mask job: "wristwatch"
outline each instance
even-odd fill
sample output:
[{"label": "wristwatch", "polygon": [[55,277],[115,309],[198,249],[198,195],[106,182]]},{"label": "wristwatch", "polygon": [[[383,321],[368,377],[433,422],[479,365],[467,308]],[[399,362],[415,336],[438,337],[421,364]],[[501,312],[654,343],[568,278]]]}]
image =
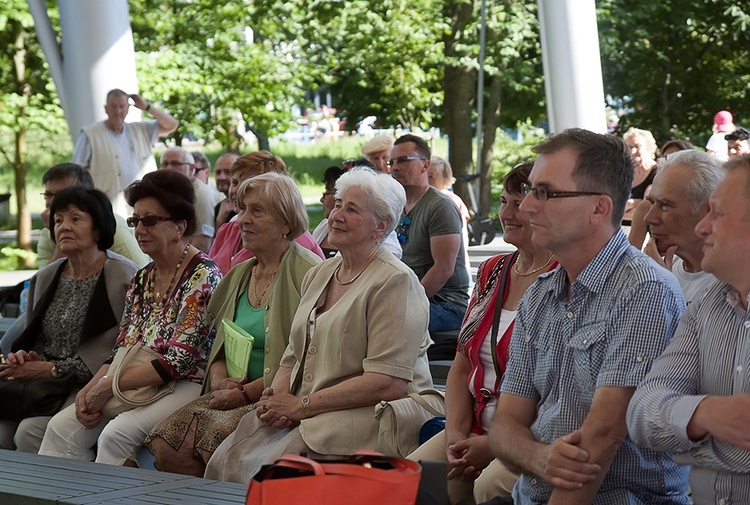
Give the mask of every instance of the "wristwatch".
[{"label": "wristwatch", "polygon": [[311,417],[312,413],[310,409],[310,399],[308,395],[304,395],[301,399],[301,401],[303,408],[304,413],[307,417]]},{"label": "wristwatch", "polygon": [[59,378],[59,374],[57,366],[54,362],[53,365],[52,369],[51,367],[50,373],[53,378]]}]

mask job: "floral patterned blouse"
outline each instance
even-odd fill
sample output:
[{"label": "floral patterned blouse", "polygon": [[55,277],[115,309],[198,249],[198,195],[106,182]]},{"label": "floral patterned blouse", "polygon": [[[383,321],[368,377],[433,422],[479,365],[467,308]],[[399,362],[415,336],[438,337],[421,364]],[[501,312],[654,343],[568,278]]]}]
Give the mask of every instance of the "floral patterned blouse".
[{"label": "floral patterned blouse", "polygon": [[165,380],[180,380],[200,383],[204,378],[207,359],[215,334],[209,319],[208,304],[211,296],[222,277],[221,271],[215,262],[202,252],[193,257],[185,269],[172,295],[161,308],[146,296],[147,281],[155,265],[153,261],[134,275],[127,293],[125,306],[120,330],[110,362],[119,347],[136,344],[148,345],[164,357],[152,363]]}]

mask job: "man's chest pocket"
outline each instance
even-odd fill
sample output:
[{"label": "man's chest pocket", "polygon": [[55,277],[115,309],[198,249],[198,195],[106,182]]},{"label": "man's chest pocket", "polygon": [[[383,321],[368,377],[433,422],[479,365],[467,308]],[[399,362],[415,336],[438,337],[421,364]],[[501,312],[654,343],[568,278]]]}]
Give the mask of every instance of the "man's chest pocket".
[{"label": "man's chest pocket", "polygon": [[573,368],[573,379],[579,392],[587,397],[592,398],[596,387],[597,377],[605,355],[606,347],[606,322],[592,324],[580,329],[570,341],[568,345],[572,358]]}]

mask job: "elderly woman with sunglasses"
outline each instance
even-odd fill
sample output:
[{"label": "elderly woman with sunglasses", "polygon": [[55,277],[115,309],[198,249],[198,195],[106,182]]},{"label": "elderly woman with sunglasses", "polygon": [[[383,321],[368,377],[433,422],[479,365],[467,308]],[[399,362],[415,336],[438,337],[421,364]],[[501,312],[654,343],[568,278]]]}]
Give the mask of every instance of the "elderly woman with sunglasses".
[{"label": "elderly woman with sunglasses", "polygon": [[[126,189],[127,202],[135,209],[127,224],[134,227],[139,247],[154,260],[135,275],[128,290],[123,317],[114,352],[77,396],[74,404],[57,414],[50,422],[40,449],[40,454],[83,460],[94,459],[93,446],[98,445],[95,461],[108,464],[135,466],[136,455],[147,435],[157,422],[199,395],[213,336],[207,317],[210,298],[221,278],[221,272],[213,261],[189,243],[188,239],[197,227],[194,207],[195,195],[191,181],[183,175],[168,171],[157,171],[149,174]],[[147,346],[159,356],[151,362],[125,369],[117,382],[123,391],[176,381],[173,392],[148,405],[124,412],[111,419],[103,415],[102,409],[113,395],[112,379],[107,372],[118,348],[135,345]]]},{"label": "elderly woman with sunglasses", "polygon": [[292,323],[289,341],[271,386],[265,389],[255,411],[243,417],[237,429],[217,448],[206,469],[206,478],[245,482],[263,465],[286,453],[347,455],[362,449],[375,449],[378,437],[378,423],[374,418],[374,406],[383,400],[390,401],[430,387],[432,383],[427,362],[429,304],[425,294],[414,272],[382,247],[383,239],[393,230],[405,202],[404,188],[387,174],[378,174],[368,169],[354,169],[336,181],[336,203],[329,217],[330,230],[329,239],[342,254],[311,268],[302,284],[300,302]]}]

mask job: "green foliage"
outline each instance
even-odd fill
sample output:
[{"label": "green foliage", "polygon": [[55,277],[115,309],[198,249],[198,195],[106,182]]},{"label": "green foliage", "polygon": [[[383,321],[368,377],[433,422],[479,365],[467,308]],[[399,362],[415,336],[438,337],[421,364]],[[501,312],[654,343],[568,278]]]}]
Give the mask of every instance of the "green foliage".
[{"label": "green foliage", "polygon": [[689,139],[698,145],[704,145],[710,133],[713,115],[719,110],[727,109],[733,112],[737,123],[743,123],[747,100],[750,96],[750,73],[747,68],[750,61],[750,14],[733,0],[687,0],[680,2],[656,2],[645,0],[599,0],[597,4],[605,88],[611,107],[622,108],[628,113],[621,118],[620,130],[633,126],[651,130],[659,141],[675,136]]},{"label": "green foliage", "polygon": [[0,271],[16,270],[24,263],[18,260],[30,259],[35,263],[37,259],[36,253],[15,247],[13,245],[0,248]]},{"label": "green foliage", "polygon": [[[546,136],[544,131],[532,125],[530,121],[517,124],[518,138],[512,138],[507,132],[503,131],[499,134],[495,143],[495,155],[493,161],[493,186],[500,186],[504,178],[512,168],[521,163],[535,159],[536,155],[532,152],[532,148],[541,142]],[[494,196],[499,198],[499,194]]]}]

